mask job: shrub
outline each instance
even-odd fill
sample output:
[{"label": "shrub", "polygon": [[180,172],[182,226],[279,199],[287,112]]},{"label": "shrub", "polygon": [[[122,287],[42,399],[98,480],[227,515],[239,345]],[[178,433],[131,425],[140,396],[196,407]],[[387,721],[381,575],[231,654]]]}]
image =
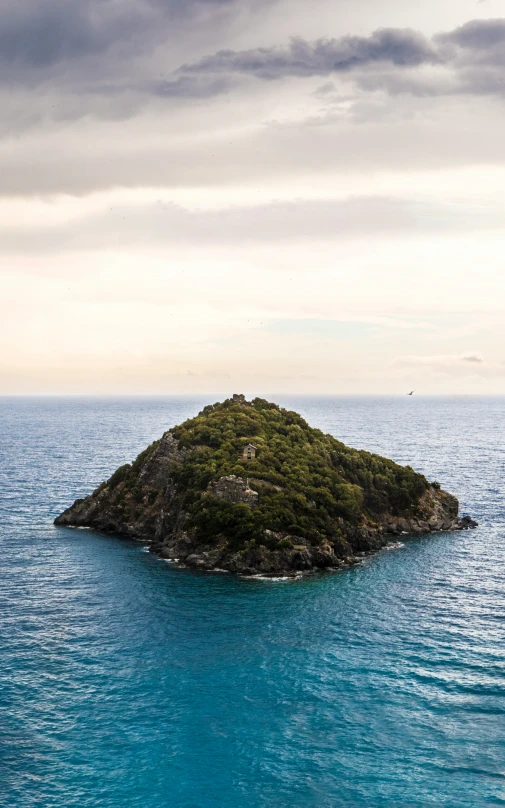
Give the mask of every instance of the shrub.
[{"label": "shrub", "polygon": [[[174,472],[176,480],[186,492],[184,505],[189,511],[191,523],[200,537],[210,541],[220,534],[239,547],[246,539],[264,543],[264,530],[301,535],[316,544],[326,539],[340,541],[341,534],[338,519],[357,524],[364,512],[373,518],[382,513],[406,514],[414,508],[429,484],[425,478],[408,467],[402,467],[389,460],[370,453],[349,448],[334,438],[310,427],[301,416],[257,397],[249,405],[229,400],[205,408],[198,416],[185,422],[172,431],[182,447],[200,447],[200,451],[192,452]],[[256,486],[260,492],[258,507],[252,510],[246,505],[228,503],[207,493],[210,482],[230,474],[249,478],[254,488],[254,479],[265,481],[271,486]],[[256,460],[247,463],[241,456],[243,445],[252,441],[257,448]]]},{"label": "shrub", "polygon": [[108,485],[112,488],[117,487],[127,476],[131,468],[131,464],[125,464],[118,468],[111,477],[108,482]]}]

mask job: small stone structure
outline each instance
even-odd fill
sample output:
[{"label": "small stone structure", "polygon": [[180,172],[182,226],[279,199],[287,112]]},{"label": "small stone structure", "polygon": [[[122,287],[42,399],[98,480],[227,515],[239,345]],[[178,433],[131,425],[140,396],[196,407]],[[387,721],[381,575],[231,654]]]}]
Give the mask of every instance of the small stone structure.
[{"label": "small stone structure", "polygon": [[248,461],[255,459],[256,453],[256,447],[251,444],[248,444],[244,447],[243,452],[243,458]]}]

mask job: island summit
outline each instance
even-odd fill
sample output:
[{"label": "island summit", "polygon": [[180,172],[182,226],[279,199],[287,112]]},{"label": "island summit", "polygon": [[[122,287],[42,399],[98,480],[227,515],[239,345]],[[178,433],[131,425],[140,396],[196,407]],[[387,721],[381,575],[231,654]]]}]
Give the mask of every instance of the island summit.
[{"label": "island summit", "polygon": [[444,530],[458,530],[477,525],[471,518],[458,518],[458,500],[414,470],[374,454],[349,448],[333,437],[309,426],[301,416],[258,397],[249,403],[242,394],[206,407],[199,415],[170,430],[141,453],[133,463],[121,466],[87,498],[78,500],[55,520],[55,525],[88,527],[149,542],[151,551],[192,568],[225,570],[241,574],[293,575],[300,571],[347,566],[387,545],[400,534],[423,534]]}]

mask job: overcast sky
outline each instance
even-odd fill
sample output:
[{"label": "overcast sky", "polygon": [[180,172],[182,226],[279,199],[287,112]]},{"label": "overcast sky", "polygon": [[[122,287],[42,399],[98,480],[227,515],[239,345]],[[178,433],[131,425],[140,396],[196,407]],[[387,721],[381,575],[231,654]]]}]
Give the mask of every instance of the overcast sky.
[{"label": "overcast sky", "polygon": [[505,393],[505,0],[147,0],[0,0],[0,393],[131,393],[242,392],[387,393]]}]

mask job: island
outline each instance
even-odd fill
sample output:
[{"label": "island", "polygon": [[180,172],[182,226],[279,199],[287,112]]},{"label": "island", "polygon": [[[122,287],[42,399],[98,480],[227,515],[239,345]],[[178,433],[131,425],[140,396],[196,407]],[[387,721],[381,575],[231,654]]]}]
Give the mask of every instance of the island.
[{"label": "island", "polygon": [[477,526],[470,517],[458,517],[458,499],[418,472],[375,454],[351,448],[310,425],[300,415],[258,397],[251,401],[236,393],[231,399],[205,407],[199,415],[170,430],[144,450],[133,463],[121,466],[89,496],[77,500],[54,521],[56,525],[90,528],[148,542],[152,553],[194,569],[227,571],[243,575],[295,576],[301,572],[346,567],[398,540],[399,535],[464,529]]}]

